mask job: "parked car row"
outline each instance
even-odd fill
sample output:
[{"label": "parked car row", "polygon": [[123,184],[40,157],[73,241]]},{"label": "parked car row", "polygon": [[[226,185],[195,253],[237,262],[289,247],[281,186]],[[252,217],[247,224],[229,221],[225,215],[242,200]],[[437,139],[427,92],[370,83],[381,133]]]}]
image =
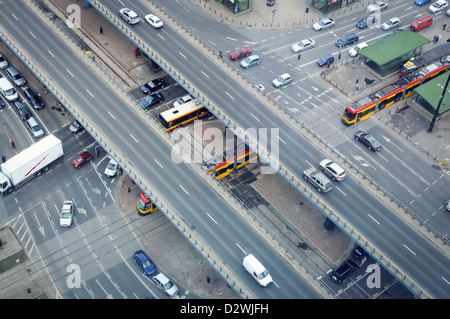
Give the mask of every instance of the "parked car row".
[{"label": "parked car row", "polygon": [[345,281],[348,277],[358,269],[365,263],[367,259],[365,251],[361,247],[357,246],[354,250],[349,258],[345,261],[337,268],[331,272],[330,276],[331,280],[337,283],[341,283]]},{"label": "parked car row", "polygon": [[[25,87],[26,81],[24,77],[19,73],[15,67],[9,65],[7,60],[0,54],[0,68],[4,69],[9,79],[13,82],[14,86],[11,84],[6,77],[0,76],[0,91],[4,98],[12,103],[12,107],[22,121],[24,121],[27,128],[34,137],[39,138],[45,135],[44,131],[41,126],[34,117],[27,105],[19,99],[19,95],[15,87],[21,87],[26,100],[28,100],[30,104],[34,109],[38,110],[43,108],[44,104],[39,95],[30,87]],[[4,107],[5,103],[1,97],[0,100],[0,108]]]},{"label": "parked car row", "polygon": [[171,296],[175,296],[178,292],[178,288],[167,276],[160,272],[158,272],[156,266],[148,256],[143,250],[137,250],[133,255],[134,260],[139,266],[143,271],[144,275],[151,277],[157,286],[164,291],[167,295]]}]

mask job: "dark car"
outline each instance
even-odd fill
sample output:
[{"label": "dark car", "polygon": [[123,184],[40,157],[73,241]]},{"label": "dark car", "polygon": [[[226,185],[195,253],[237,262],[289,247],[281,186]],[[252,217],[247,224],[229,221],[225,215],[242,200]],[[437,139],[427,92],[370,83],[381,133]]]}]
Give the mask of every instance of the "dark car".
[{"label": "dark car", "polygon": [[142,100],[141,99],[140,103],[143,108],[146,108],[154,105],[163,101],[164,100],[164,96],[160,93],[154,93],[156,94],[152,94],[146,97]]},{"label": "dark car", "polygon": [[317,64],[321,67],[326,66],[328,66],[334,62],[334,57],[330,54],[328,54],[322,57],[317,60]]},{"label": "dark car", "polygon": [[77,157],[77,158],[73,160],[72,165],[76,168],[78,168],[83,165],[90,161],[92,159],[92,155],[90,152],[86,151],[82,153]]},{"label": "dark car", "polygon": [[364,145],[370,150],[374,151],[378,151],[380,150],[382,146],[373,136],[366,132],[362,131],[359,131],[354,134],[355,139],[360,142]]},{"label": "dark car", "polygon": [[156,273],[156,267],[150,259],[143,250],[137,250],[133,255],[135,262],[143,269],[144,273],[148,276],[150,276]]},{"label": "dark car", "polygon": [[353,250],[352,255],[354,258],[362,260],[366,255],[366,252],[359,246],[358,246]]},{"label": "dark car", "polygon": [[235,60],[243,58],[251,55],[252,53],[252,51],[250,47],[246,46],[235,50],[230,53],[230,58],[231,60]]},{"label": "dark car", "polygon": [[330,276],[333,281],[337,283],[341,283],[357,269],[355,265],[346,261],[344,263],[340,265],[337,269],[332,272]]},{"label": "dark car", "polygon": [[30,102],[35,109],[42,109],[44,104],[43,103],[43,102],[39,96],[33,89],[29,87],[24,89],[24,93],[26,97]]},{"label": "dark car", "polygon": [[368,27],[373,25],[378,21],[375,15],[371,15],[359,21],[356,25],[359,29],[363,29],[368,28]]},{"label": "dark car", "polygon": [[78,121],[74,121],[69,127],[70,131],[74,133],[75,134],[76,134],[83,131],[84,129],[84,128]]},{"label": "dark car", "polygon": [[157,78],[145,84],[141,87],[141,91],[145,94],[149,94],[162,88],[164,88],[166,81],[162,78]]},{"label": "dark car", "polygon": [[21,119],[25,121],[29,119],[32,115],[30,111],[27,106],[18,101],[17,101],[13,104],[15,110]]},{"label": "dark car", "polygon": [[350,34],[349,34],[336,41],[336,46],[339,47],[343,47],[356,43],[359,39],[359,37],[354,33]]},{"label": "dark car", "polygon": [[5,105],[5,103],[2,97],[0,95],[0,108],[3,108]]}]

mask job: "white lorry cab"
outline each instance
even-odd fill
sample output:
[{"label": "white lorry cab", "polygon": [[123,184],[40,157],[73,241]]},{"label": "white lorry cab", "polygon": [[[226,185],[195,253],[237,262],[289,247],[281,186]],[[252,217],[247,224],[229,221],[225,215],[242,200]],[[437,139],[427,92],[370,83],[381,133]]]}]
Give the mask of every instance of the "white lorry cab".
[{"label": "white lorry cab", "polygon": [[243,267],[261,286],[266,287],[273,281],[271,275],[270,275],[268,270],[262,265],[254,255],[250,254],[243,259]]},{"label": "white lorry cab", "polygon": [[0,91],[3,96],[10,102],[16,101],[18,98],[18,94],[14,87],[12,85],[7,78],[3,77],[1,78],[0,79]]}]

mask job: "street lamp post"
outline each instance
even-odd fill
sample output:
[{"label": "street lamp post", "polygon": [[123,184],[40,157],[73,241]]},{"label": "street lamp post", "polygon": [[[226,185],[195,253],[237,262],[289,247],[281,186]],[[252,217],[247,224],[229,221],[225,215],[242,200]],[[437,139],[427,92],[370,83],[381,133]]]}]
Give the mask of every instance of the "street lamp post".
[{"label": "street lamp post", "polygon": [[439,113],[439,110],[445,95],[449,82],[450,78],[450,74],[447,74],[447,80],[445,85],[444,86],[443,91],[441,95],[435,112],[429,127],[428,132],[431,133],[435,123],[437,117]]}]

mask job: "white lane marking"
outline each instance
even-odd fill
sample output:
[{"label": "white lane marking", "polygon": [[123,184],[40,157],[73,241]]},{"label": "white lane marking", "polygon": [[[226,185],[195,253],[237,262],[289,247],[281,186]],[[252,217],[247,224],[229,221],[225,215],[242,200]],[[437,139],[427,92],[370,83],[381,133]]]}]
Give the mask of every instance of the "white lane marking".
[{"label": "white lane marking", "polygon": [[206,213],[209,218],[216,224],[217,224],[217,223],[212,216],[208,213]]},{"label": "white lane marking", "polygon": [[154,160],[162,169],[163,167],[155,158]]},{"label": "white lane marking", "polygon": [[225,92],[230,98],[234,100],[234,97],[227,92]]},{"label": "white lane marking", "polygon": [[117,119],[108,111],[107,111],[110,116],[115,120]]},{"label": "white lane marking", "polygon": [[379,225],[381,224],[374,218],[374,217],[369,214],[368,215],[369,217]]},{"label": "white lane marking", "polygon": [[184,189],[182,185],[179,184],[179,187],[188,195],[190,194]]},{"label": "white lane marking", "polygon": [[180,51],[179,53],[183,58],[187,60],[186,56],[184,56]]},{"label": "white lane marking", "polygon": [[135,142],[139,143],[137,139],[131,134],[130,135],[135,141]]},{"label": "white lane marking", "polygon": [[417,255],[413,252],[415,251],[413,251],[408,247],[404,244],[402,245],[407,249],[414,255]]}]

